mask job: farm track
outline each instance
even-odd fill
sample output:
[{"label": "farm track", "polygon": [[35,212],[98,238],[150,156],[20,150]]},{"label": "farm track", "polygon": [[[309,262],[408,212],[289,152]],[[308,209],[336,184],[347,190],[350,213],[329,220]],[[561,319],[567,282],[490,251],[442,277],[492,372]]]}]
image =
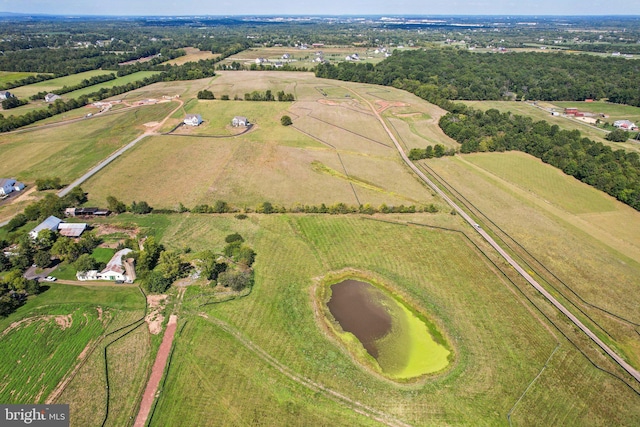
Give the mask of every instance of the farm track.
[{"label": "farm track", "polygon": [[[492,227],[498,230],[497,235],[505,246],[515,253],[523,252],[519,256],[528,267],[533,270],[532,263],[538,267],[535,271],[544,270],[553,280],[546,278],[539,273],[537,273],[552,289],[566,299],[571,302],[571,299],[564,295],[552,282],[554,281],[561,286],[566,289],[583,305],[600,311],[605,315],[619,322],[632,327],[640,327],[638,320],[631,320],[610,311],[584,299],[581,295],[549,269],[544,263],[539,260],[515,239],[494,222],[483,212],[474,205],[465,197],[454,188],[452,187],[430,167],[424,163],[419,164],[423,169],[437,180],[443,187],[451,193],[470,211],[475,215],[490,223]],[[593,322],[603,331],[609,335],[607,331],[594,320],[580,309],[573,301],[572,305]],[[512,242],[512,246],[507,242]],[[525,259],[523,255],[530,259]]]},{"label": "farm track", "polygon": [[297,383],[315,392],[318,392],[335,401],[350,408],[355,412],[365,416],[386,425],[394,427],[409,427],[410,425],[390,415],[352,399],[336,391],[326,387],[321,384],[299,375],[270,355],[268,353],[225,322],[219,319],[208,316],[203,318],[213,324],[232,336],[240,343],[262,360],[281,373]]},{"label": "farm track", "polygon": [[141,140],[149,136],[159,135],[156,131],[163,126],[170,117],[183,106],[184,102],[178,99],[180,105],[173,110],[160,122],[150,129],[146,131],[128,144],[121,148],[84,174],[79,178],[57,193],[59,197],[64,197],[74,188],[78,186],[91,177],[100,171],[114,160],[127,151],[135,146]]},{"label": "farm track", "polygon": [[640,373],[615,352],[553,296],[526,271],[485,231],[461,208],[442,190],[417,167],[407,156],[398,141],[371,102],[349,89],[345,88],[363,99],[370,107],[395,145],[404,162],[426,183],[441,197],[491,246],[532,286],[544,297],[563,314],[607,354],[621,367],[638,382],[640,383]]}]

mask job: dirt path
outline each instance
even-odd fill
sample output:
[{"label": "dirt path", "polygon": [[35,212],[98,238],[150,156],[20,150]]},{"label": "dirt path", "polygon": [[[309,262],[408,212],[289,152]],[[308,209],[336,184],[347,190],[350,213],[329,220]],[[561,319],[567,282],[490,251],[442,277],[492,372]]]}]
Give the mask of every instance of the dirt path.
[{"label": "dirt path", "polygon": [[355,412],[392,427],[409,427],[410,425],[400,420],[389,414],[366,405],[334,390],[330,389],[319,383],[298,374],[280,362],[250,340],[245,337],[239,332],[223,321],[205,314],[201,314],[201,316],[231,335],[258,357],[278,371],[292,380],[315,392],[321,393],[326,397],[350,408]]},{"label": "dirt path", "polygon": [[159,349],[145,390],[141,402],[138,414],[133,427],[143,427],[145,426],[154,401],[155,400],[159,384],[162,378],[171,349],[177,325],[177,316],[172,314],[169,319],[162,342]]}]

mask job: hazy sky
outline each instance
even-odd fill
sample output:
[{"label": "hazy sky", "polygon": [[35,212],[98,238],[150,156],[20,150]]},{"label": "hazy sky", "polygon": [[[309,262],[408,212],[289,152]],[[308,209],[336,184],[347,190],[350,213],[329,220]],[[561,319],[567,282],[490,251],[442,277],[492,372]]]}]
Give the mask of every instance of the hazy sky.
[{"label": "hazy sky", "polygon": [[279,0],[218,0],[214,1],[200,0],[99,0],[93,1],[79,0],[0,0],[0,12],[41,13],[69,15],[251,15],[299,15],[320,14],[331,15],[352,14],[356,15],[379,14],[448,15],[640,15],[640,0],[634,0],[454,0],[333,0],[311,1]]}]

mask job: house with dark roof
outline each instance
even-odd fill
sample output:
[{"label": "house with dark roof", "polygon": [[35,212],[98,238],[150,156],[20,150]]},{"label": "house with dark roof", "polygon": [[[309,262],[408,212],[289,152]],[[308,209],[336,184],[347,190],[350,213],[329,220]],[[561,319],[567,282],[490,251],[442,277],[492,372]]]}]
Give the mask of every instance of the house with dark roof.
[{"label": "house with dark roof", "polygon": [[12,94],[8,91],[0,91],[0,100],[5,100],[12,97]]}]

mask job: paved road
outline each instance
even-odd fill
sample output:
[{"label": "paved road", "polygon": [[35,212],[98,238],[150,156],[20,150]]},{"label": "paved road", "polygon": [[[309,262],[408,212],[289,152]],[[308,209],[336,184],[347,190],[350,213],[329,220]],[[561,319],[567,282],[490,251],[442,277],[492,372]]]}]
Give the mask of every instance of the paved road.
[{"label": "paved road", "polygon": [[426,183],[439,195],[466,221],[530,284],[552,304],[565,315],[596,344],[637,381],[640,383],[640,373],[625,361],[598,337],[585,325],[544,288],[529,274],[485,231],[464,211],[418,168],[407,156],[399,143],[379,113],[369,101],[361,97],[370,107],[394,143],[396,148],[407,165]]}]

